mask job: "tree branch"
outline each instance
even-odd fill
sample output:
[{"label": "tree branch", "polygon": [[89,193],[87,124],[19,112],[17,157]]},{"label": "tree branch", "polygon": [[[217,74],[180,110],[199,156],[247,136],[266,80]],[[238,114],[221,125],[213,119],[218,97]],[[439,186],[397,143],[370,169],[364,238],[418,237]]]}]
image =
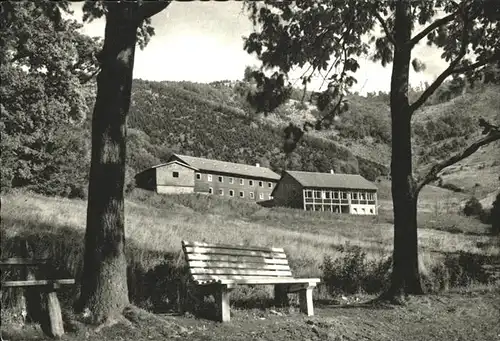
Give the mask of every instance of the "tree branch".
[{"label": "tree branch", "polygon": [[444,81],[446,78],[452,74],[455,67],[458,64],[465,54],[465,53],[460,55],[454,60],[450,64],[447,69],[444,70],[436,79],[422,94],[415,102],[410,105],[410,115],[412,115],[421,105],[427,101],[427,100],[436,90]]},{"label": "tree branch", "polygon": [[101,69],[99,66],[95,71],[90,74],[80,78],[80,84],[83,85],[87,83],[98,74],[101,70]]},{"label": "tree branch", "polygon": [[172,2],[169,0],[159,0],[157,1],[146,1],[142,2],[139,8],[138,15],[139,21],[142,21],[155,15],[163,10],[168,7],[168,5]]},{"label": "tree branch", "polygon": [[454,18],[458,11],[456,11],[452,13],[435,21],[420,32],[410,40],[410,46],[411,48],[415,46],[421,40],[425,37],[431,32],[435,29],[441,26],[446,24],[452,20]]},{"label": "tree branch", "polygon": [[390,41],[395,47],[396,43],[395,39],[393,35],[390,31],[387,25],[387,23],[382,17],[375,7],[372,7],[372,12],[375,16],[381,25],[389,41]]},{"label": "tree branch", "polygon": [[464,73],[468,72],[492,62],[499,60],[500,60],[500,53],[497,53],[491,57],[477,62],[472,64],[463,66],[464,67],[455,68],[452,70],[452,74],[463,73]]},{"label": "tree branch", "polygon": [[487,136],[484,137],[475,142],[461,152],[454,155],[448,159],[444,161],[433,166],[431,169],[418,184],[416,190],[417,195],[423,187],[433,181],[437,179],[438,173],[445,168],[458,162],[473,154],[475,152],[481,147],[485,145],[489,144],[495,141],[500,140],[500,130],[496,129],[492,129]]},{"label": "tree branch", "polygon": [[470,20],[464,13],[463,18],[463,24],[461,42],[460,50],[456,58],[449,64],[448,68],[443,71],[436,79],[422,94],[415,102],[411,104],[410,109],[410,116],[429,98],[444,81],[445,79],[453,73],[455,68],[466,54],[469,41],[468,28],[469,30]]}]

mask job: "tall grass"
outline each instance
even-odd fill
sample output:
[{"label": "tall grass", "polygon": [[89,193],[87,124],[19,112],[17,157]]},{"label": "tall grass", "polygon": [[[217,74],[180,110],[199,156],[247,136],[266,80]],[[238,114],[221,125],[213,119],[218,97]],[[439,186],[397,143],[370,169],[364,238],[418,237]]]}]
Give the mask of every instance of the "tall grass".
[{"label": "tall grass", "polygon": [[[348,244],[361,250],[366,261],[375,266],[376,262],[387,259],[392,249],[393,228],[389,211],[375,217],[352,216],[278,208],[263,208],[255,204],[236,200],[225,200],[214,196],[198,195],[178,195],[164,196],[137,190],[126,202],[126,218],[127,256],[129,260],[129,283],[132,301],[144,305],[158,305],[160,301],[174,304],[176,292],[167,282],[179,281],[183,274],[184,261],[180,246],[183,239],[219,243],[237,243],[268,246],[282,246],[287,252],[295,275],[322,277],[325,256],[333,260],[342,258],[345,254],[344,246]],[[32,194],[19,193],[3,196],[1,216],[2,257],[15,256],[21,242],[28,241],[35,257],[50,257],[61,275],[79,278],[82,268],[86,207],[86,202],[74,199],[50,198]],[[426,228],[430,221],[422,218],[424,225],[419,234],[421,268],[426,276],[432,276],[432,269],[444,262],[446,255],[461,252],[473,255],[498,257],[500,253],[498,245],[488,235],[455,233]],[[466,224],[481,223],[467,220]]]}]

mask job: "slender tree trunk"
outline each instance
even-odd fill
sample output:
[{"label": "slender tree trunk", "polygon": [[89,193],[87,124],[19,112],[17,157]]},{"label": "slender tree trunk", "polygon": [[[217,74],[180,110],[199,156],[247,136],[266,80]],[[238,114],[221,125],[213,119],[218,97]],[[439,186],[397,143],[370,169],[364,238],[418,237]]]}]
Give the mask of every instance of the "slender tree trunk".
[{"label": "slender tree trunk", "polygon": [[87,215],[83,277],[81,281],[82,289],[79,304],[80,309],[90,309],[94,323],[112,319],[122,313],[124,307],[129,303],[126,271],[124,215],[124,183],[126,148],[126,118],[130,104],[137,25],[134,19],[135,3],[107,3],[107,9],[105,35],[103,50],[99,57],[101,69],[97,79],[98,91],[92,119],[92,148]]},{"label": "slender tree trunk", "polygon": [[417,197],[416,184],[412,174],[411,123],[411,113],[408,98],[409,74],[411,51],[410,43],[411,35],[410,5],[408,1],[403,0],[398,2],[396,9],[395,34],[396,45],[394,55],[390,97],[392,129],[392,148],[391,169],[394,218],[394,238],[393,267],[390,290],[385,295],[389,298],[395,298],[404,294],[418,294],[422,293],[418,264],[417,213]]}]

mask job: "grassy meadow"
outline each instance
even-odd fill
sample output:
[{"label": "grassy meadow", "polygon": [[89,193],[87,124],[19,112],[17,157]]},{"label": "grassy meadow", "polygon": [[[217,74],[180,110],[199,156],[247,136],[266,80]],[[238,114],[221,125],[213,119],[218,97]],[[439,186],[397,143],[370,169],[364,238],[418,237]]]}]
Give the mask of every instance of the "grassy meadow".
[{"label": "grassy meadow", "polygon": [[[169,292],[168,286],[180,279],[183,262],[181,243],[182,239],[220,243],[238,243],[250,245],[283,246],[287,252],[296,276],[307,276],[324,277],[324,260],[327,255],[335,266],[344,266],[355,257],[345,252],[346,246],[362,252],[362,262],[383,262],[391,254],[393,233],[392,212],[383,210],[375,217],[352,216],[278,208],[263,208],[256,204],[196,194],[163,196],[136,189],[126,202],[127,255],[129,259],[129,286],[134,303],[145,306],[158,299],[154,291],[165,285],[161,290]],[[2,197],[1,224],[1,235],[2,257],[16,256],[20,243],[27,241],[35,257],[49,257],[54,259],[54,265],[61,276],[73,276],[78,279],[81,272],[86,213],[86,202],[82,200],[47,197],[29,193],[14,193]],[[420,226],[419,237],[422,274],[432,282],[435,276],[451,278],[443,273],[443,263],[452,264],[446,257],[461,254],[473,259],[487,257],[493,259],[500,257],[499,241],[487,234],[488,226],[475,219],[448,212],[424,212],[420,214]],[[161,292],[169,301],[175,300],[175,293]],[[334,263],[344,257],[343,265]],[[449,287],[441,283],[437,287]],[[458,269],[463,272],[468,269]]]}]

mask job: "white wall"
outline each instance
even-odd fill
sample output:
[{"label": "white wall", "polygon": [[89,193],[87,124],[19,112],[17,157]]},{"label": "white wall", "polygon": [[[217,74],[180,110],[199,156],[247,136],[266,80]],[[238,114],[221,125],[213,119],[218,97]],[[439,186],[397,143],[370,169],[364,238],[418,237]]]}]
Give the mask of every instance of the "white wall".
[{"label": "white wall", "polygon": [[[377,211],[376,210],[376,205],[358,204],[351,204],[350,209],[350,214],[357,215],[376,215]],[[372,210],[371,212],[369,211]]]},{"label": "white wall", "polygon": [[178,186],[173,186],[157,185],[157,192],[161,194],[171,194],[178,193],[176,194],[183,193],[194,193],[194,187]]}]

